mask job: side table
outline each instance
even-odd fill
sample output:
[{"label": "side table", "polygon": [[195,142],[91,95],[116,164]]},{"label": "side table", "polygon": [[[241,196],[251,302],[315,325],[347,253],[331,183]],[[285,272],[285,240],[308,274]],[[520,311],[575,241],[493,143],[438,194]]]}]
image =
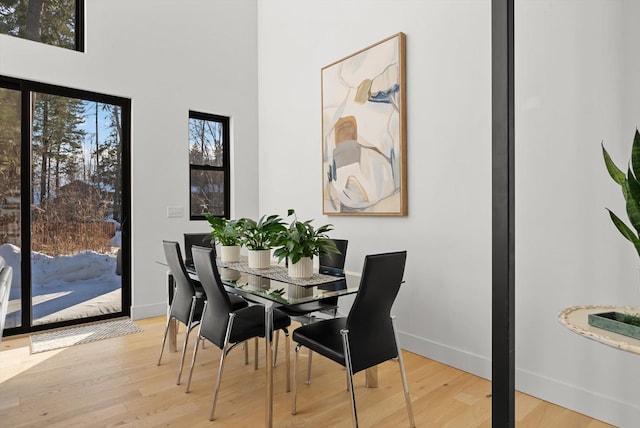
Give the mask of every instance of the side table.
[{"label": "side table", "polygon": [[588,315],[593,313],[614,312],[640,313],[640,307],[618,306],[593,305],[587,306],[576,306],[563,309],[558,316],[560,323],[570,330],[585,337],[602,343],[615,348],[640,355],[640,340],[595,327],[588,324]]}]

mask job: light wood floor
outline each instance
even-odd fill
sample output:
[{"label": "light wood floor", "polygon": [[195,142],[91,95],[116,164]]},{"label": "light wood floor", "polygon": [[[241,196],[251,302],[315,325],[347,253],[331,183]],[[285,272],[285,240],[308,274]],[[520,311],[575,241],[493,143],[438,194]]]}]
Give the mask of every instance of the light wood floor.
[{"label": "light wood floor", "polygon": [[[137,321],[143,332],[126,336],[30,355],[29,337],[3,339],[0,351],[0,426],[5,427],[148,427],[163,426],[186,427],[258,427],[264,425],[264,342],[260,342],[260,369],[254,372],[252,363],[245,367],[242,349],[231,351],[226,364],[214,422],[209,422],[208,417],[220,350],[210,344],[199,352],[190,394],[184,394],[184,386],[175,385],[179,353],[166,353],[161,366],[155,366],[165,319],[160,317]],[[417,427],[491,427],[491,386],[488,381],[405,351],[404,356]],[[336,364],[318,356],[314,357],[311,386],[303,383],[307,351],[301,351],[298,396],[298,415],[290,415],[290,393],[285,392],[284,340],[280,340],[279,366],[274,370],[274,427],[351,427],[351,417],[344,370]],[[386,362],[379,367],[379,389],[364,389],[364,374],[356,375],[356,396],[361,427],[402,427],[408,424],[397,362]],[[561,427],[600,428],[609,425],[518,392],[516,401],[517,427]],[[187,357],[187,371],[192,349],[190,345]]]}]

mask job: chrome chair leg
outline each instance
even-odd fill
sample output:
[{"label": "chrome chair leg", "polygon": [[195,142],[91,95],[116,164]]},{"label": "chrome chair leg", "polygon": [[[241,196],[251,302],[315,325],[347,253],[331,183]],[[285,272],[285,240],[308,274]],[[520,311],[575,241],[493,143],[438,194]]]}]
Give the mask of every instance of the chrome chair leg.
[{"label": "chrome chair leg", "polygon": [[161,346],[161,350],[160,355],[158,359],[157,365],[159,366],[161,364],[161,360],[166,341],[167,335],[169,330],[170,324],[172,320],[171,311],[173,307],[173,301],[170,307],[169,312],[167,315],[167,321],[165,327],[164,333]]},{"label": "chrome chair leg", "polygon": [[399,366],[400,368],[407,410],[409,419],[410,427],[413,428],[415,427],[415,423],[412,408],[408,385],[402,353],[395,328],[395,316],[391,317],[392,322],[392,326],[397,349]]},{"label": "chrome chair leg", "polygon": [[236,314],[232,313],[229,315],[229,319],[225,336],[224,343],[222,349],[220,361],[218,370],[218,374],[215,387],[212,401],[212,405],[209,417],[209,421],[213,421],[215,408],[220,385],[223,368],[226,356],[229,351],[228,346],[230,336],[232,329],[233,324]]},{"label": "chrome chair leg", "polygon": [[188,340],[190,333],[193,328],[193,316],[195,309],[196,301],[196,297],[193,295],[192,302],[189,317],[185,333],[185,337],[181,356],[178,376],[175,384],[180,385],[181,377],[183,369],[184,361],[186,353],[186,349],[188,344]]},{"label": "chrome chair leg", "polygon": [[276,332],[275,330],[274,351],[273,362],[272,366],[275,367],[277,366],[278,346],[279,344],[279,338],[280,332],[278,329]]},{"label": "chrome chair leg", "polygon": [[286,332],[285,340],[286,348],[286,392],[290,392],[291,388],[291,381],[290,374],[291,370],[290,361],[290,336],[287,330],[285,330]]},{"label": "chrome chair leg", "polygon": [[[201,334],[202,325],[200,322],[198,330],[197,339],[194,347],[194,351],[192,356],[192,360],[188,376],[188,379],[185,391],[187,394],[189,391],[193,371],[196,359],[198,347],[200,341],[202,337]],[[205,301],[202,316],[204,317],[207,307],[207,301]]]},{"label": "chrome chair leg", "polygon": [[198,334],[198,335],[194,348],[190,369],[188,374],[188,378],[185,390],[185,394],[190,392],[190,385],[193,371],[197,354],[199,344],[202,339],[199,333]]},{"label": "chrome chair leg", "polygon": [[292,390],[292,403],[291,414],[296,416],[296,412],[297,384],[297,371],[299,351],[302,345],[298,344],[295,348],[295,355],[293,367]]},{"label": "chrome chair leg", "polygon": [[357,413],[356,408],[354,388],[353,381],[353,370],[351,362],[350,348],[349,344],[348,335],[348,330],[344,329],[340,331],[342,336],[343,346],[345,357],[345,366],[347,373],[348,386],[350,394],[351,399],[352,415],[353,426],[356,428],[358,427]]}]

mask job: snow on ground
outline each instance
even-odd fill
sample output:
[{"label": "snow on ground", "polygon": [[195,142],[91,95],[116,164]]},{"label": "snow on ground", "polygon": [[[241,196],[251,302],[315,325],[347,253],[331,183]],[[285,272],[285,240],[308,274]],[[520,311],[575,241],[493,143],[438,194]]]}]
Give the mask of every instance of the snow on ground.
[{"label": "snow on ground", "polygon": [[[32,253],[32,299],[34,324],[40,324],[116,312],[121,311],[121,277],[115,274],[116,260],[115,254],[103,254],[90,251],[85,251],[77,254],[52,257],[39,253]],[[2,244],[0,248],[0,257],[4,258],[6,264],[13,267],[13,277],[5,328],[17,326],[20,322],[20,302],[21,286],[20,263],[20,248],[10,244]]]}]

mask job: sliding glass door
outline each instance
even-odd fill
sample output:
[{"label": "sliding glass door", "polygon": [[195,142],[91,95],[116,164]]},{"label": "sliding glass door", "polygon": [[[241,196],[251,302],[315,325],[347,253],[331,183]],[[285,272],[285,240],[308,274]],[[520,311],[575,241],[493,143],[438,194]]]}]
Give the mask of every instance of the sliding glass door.
[{"label": "sliding glass door", "polygon": [[[0,118],[3,132],[0,136],[0,155],[15,160],[17,167],[10,169],[11,162],[0,160],[0,173],[13,175],[13,181],[3,181],[0,191],[0,256],[15,269],[6,324],[9,333],[29,331],[125,315],[129,314],[128,246],[126,223],[129,203],[127,162],[129,101],[118,98],[19,81],[19,90],[2,88]],[[27,261],[24,254],[31,254]]]},{"label": "sliding glass door", "polygon": [[21,232],[22,228],[21,191],[21,160],[22,156],[21,143],[22,138],[21,115],[22,107],[21,90],[0,87],[0,244],[0,255],[4,260],[5,264],[13,267],[13,280],[11,288],[5,324],[5,328],[22,327],[22,305],[21,270]]}]

